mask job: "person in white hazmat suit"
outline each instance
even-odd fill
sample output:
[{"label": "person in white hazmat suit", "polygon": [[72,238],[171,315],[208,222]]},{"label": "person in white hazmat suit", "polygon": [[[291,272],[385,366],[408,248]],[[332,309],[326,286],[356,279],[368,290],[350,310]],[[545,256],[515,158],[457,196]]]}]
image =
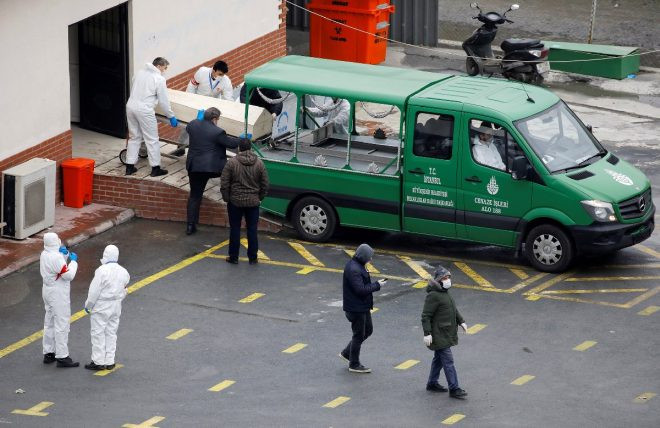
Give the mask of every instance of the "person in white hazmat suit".
[{"label": "person in white hazmat suit", "polygon": [[144,69],[137,72],[134,78],[129,99],[126,105],[126,111],[129,136],[126,157],[126,175],[131,175],[137,171],[136,164],[141,143],[143,140],[147,148],[149,162],[152,168],[151,177],[165,175],[168,171],[160,167],[161,159],[159,138],[154,107],[158,104],[169,119],[171,127],[177,127],[178,121],[171,108],[167,93],[166,80],[161,74],[168,69],[169,63],[165,58],[157,57],[151,64],[147,63]]},{"label": "person in white hazmat suit", "polygon": [[305,111],[312,117],[325,117],[327,123],[333,123],[333,132],[339,134],[349,134],[348,125],[350,113],[350,103],[345,99],[340,99],[332,97],[332,107],[326,106],[322,109],[315,107],[305,107]]},{"label": "person in white hazmat suit", "polygon": [[229,70],[228,65],[223,61],[216,61],[212,68],[206,67],[200,67],[190,80],[187,86],[186,92],[233,101],[233,88],[230,78],[226,75]]},{"label": "person in white hazmat suit", "polygon": [[95,272],[94,277],[90,285],[88,297],[85,303],[85,311],[90,314],[92,352],[92,361],[84,366],[87,370],[111,370],[115,368],[115,358],[117,334],[121,312],[122,302],[126,295],[126,287],[131,279],[127,270],[118,264],[119,249],[114,245],[107,245],[100,260],[102,264]]},{"label": "person in white hazmat suit", "polygon": [[[67,250],[62,244],[60,239],[56,233],[49,232],[44,235],[44,248],[40,257],[40,271],[43,281],[42,293],[45,309],[43,340],[43,363],[48,364],[57,361],[57,367],[78,367],[80,363],[72,361],[69,355],[68,344],[68,336],[70,328],[71,311],[70,306],[70,283],[75,277],[78,266],[76,254]],[[70,261],[67,265],[67,255]]]}]

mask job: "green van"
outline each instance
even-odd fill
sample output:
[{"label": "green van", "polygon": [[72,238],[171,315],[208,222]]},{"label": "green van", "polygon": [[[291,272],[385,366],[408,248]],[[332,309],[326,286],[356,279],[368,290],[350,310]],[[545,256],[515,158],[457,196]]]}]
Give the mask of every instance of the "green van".
[{"label": "green van", "polygon": [[263,88],[279,90],[283,98],[266,101],[290,103],[295,129],[267,141],[255,141],[254,147],[270,172],[271,188],[261,208],[290,220],[303,239],[317,242],[329,240],[338,225],[427,235],[497,245],[523,252],[535,269],[546,272],[564,272],[577,255],[612,252],[648,239],[654,228],[654,212],[650,183],[642,172],[605,149],[569,107],[553,93],[543,88],[495,78],[459,76],[304,57],[288,56],[269,62],[244,77],[249,92]]}]

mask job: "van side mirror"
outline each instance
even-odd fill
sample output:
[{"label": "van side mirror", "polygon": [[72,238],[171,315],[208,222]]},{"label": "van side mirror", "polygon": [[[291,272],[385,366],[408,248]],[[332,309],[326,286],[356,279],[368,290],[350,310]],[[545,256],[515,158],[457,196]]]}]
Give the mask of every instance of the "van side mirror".
[{"label": "van side mirror", "polygon": [[513,159],[511,175],[514,180],[526,180],[529,174],[530,165],[528,161],[525,156],[517,156]]}]

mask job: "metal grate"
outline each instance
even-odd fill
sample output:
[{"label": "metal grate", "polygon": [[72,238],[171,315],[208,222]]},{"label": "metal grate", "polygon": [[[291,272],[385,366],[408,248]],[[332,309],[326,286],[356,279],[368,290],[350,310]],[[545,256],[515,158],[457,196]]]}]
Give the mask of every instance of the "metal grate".
[{"label": "metal grate", "polygon": [[46,188],[45,177],[26,185],[24,192],[24,228],[28,228],[44,220],[45,218],[45,194]]},{"label": "metal grate", "polygon": [[583,171],[570,175],[567,176],[571,178],[572,179],[577,180],[581,180],[594,176],[594,174],[588,171]]},{"label": "metal grate", "polygon": [[620,214],[623,219],[631,219],[641,217],[652,208],[653,204],[651,190],[649,188],[646,192],[624,201],[618,204]]}]

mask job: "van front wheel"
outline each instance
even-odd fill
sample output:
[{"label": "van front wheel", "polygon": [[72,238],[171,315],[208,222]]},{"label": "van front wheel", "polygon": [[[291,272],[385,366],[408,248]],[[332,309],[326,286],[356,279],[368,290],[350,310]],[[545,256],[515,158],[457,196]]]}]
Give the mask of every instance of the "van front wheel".
[{"label": "van front wheel", "polygon": [[565,271],[573,260],[574,252],[572,244],[569,238],[563,230],[553,225],[547,224],[534,227],[528,234],[525,241],[525,252],[526,256],[534,268],[540,271],[545,272],[556,273]]},{"label": "van front wheel", "polygon": [[337,222],[336,216],[334,210],[331,205],[324,200],[316,197],[305,197],[296,203],[293,209],[292,214],[293,223],[299,235],[305,240],[316,242],[324,242],[330,239],[334,232]]}]

